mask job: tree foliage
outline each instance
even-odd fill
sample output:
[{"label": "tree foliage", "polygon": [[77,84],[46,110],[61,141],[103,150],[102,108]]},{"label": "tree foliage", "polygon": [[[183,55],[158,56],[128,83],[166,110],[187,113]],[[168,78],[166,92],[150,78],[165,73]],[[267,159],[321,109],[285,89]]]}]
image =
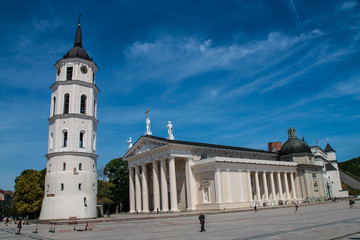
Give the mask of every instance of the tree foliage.
[{"label": "tree foliage", "polygon": [[44,182],[45,172],[33,170],[34,169],[29,169],[23,171],[15,180],[15,190],[14,194],[13,205],[15,212],[19,215],[24,216],[29,215],[30,218],[35,218],[39,216],[40,211],[43,198],[44,190]]},{"label": "tree foliage", "polygon": [[338,165],[340,169],[344,172],[348,174],[355,179],[359,181],[360,181],[360,157],[358,157],[347,161],[339,163]]},{"label": "tree foliage", "polygon": [[128,168],[128,163],[120,158],[116,158],[107,163],[105,167],[101,167],[98,172],[98,202],[103,204],[105,214],[106,213],[111,213],[123,211],[128,211],[129,207],[129,191]]}]

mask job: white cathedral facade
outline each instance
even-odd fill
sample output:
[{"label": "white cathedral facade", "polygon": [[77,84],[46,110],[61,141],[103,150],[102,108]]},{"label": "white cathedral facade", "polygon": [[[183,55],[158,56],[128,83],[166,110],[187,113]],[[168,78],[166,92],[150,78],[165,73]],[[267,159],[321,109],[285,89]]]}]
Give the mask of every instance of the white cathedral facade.
[{"label": "white cathedral facade", "polygon": [[[129,185],[130,213],[140,212],[147,213],[160,211],[165,212],[192,211],[245,208],[257,205],[265,206],[287,204],[306,201],[323,200],[329,198],[324,177],[324,166],[318,163],[319,158],[303,139],[297,138],[295,129],[291,127],[288,131],[288,139],[278,152],[272,152],[239,147],[192,142],[161,138],[147,134],[139,138],[122,158],[128,162],[129,170]],[[329,161],[336,162],[335,153],[329,152],[332,157]],[[340,182],[340,177],[333,176],[336,183]],[[344,192],[337,197],[346,196]]]},{"label": "white cathedral facade", "polygon": [[56,81],[51,87],[51,103],[49,123],[49,136],[45,183],[44,196],[40,215],[40,219],[92,218],[97,216],[96,205],[97,181],[97,156],[96,151],[97,115],[97,95],[99,91],[95,83],[95,75],[98,69],[97,65],[93,61],[82,47],[82,40],[80,22],[76,32],[74,47],[70,49],[68,53],[55,64],[56,72]]}]

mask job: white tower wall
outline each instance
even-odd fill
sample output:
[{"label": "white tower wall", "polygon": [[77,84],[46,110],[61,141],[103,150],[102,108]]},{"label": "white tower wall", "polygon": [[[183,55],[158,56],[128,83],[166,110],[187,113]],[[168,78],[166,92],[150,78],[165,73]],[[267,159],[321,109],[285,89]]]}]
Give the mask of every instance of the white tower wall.
[{"label": "white tower wall", "polygon": [[55,66],[57,72],[56,81],[51,87],[52,92],[51,97],[49,125],[49,135],[45,185],[44,197],[40,215],[40,219],[67,219],[71,217],[82,218],[93,218],[97,216],[96,205],[97,181],[97,175],[96,171],[97,167],[96,142],[97,122],[97,95],[99,91],[95,84],[95,74],[98,69],[96,65],[88,56],[84,49],[82,49],[81,36],[81,30],[79,25],[76,36],[75,45],[64,58],[58,61]]}]

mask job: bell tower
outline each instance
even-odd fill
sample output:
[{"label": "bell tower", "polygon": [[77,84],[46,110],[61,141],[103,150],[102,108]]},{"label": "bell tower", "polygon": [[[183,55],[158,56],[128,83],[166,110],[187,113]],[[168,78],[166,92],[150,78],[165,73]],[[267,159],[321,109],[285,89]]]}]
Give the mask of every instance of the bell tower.
[{"label": "bell tower", "polygon": [[99,90],[95,84],[95,75],[98,68],[83,48],[80,23],[80,16],[79,23],[76,30],[75,43],[73,47],[55,64],[56,72],[56,81],[50,88],[52,92],[51,97],[49,125],[49,136],[45,184],[43,204],[40,215],[40,219],[67,219],[71,217],[82,218],[92,218],[97,216],[96,205],[97,181],[97,169],[96,138],[98,120],[97,119],[97,95]]}]

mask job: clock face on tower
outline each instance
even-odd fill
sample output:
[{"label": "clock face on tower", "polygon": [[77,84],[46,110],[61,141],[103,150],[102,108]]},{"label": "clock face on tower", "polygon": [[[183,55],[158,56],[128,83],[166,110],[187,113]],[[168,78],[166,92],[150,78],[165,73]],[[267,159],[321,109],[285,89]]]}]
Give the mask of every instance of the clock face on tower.
[{"label": "clock face on tower", "polygon": [[57,70],[57,74],[59,77],[61,70],[61,68],[58,68]]},{"label": "clock face on tower", "polygon": [[88,70],[86,66],[83,65],[83,67],[82,65],[80,69],[83,74],[86,74]]}]

